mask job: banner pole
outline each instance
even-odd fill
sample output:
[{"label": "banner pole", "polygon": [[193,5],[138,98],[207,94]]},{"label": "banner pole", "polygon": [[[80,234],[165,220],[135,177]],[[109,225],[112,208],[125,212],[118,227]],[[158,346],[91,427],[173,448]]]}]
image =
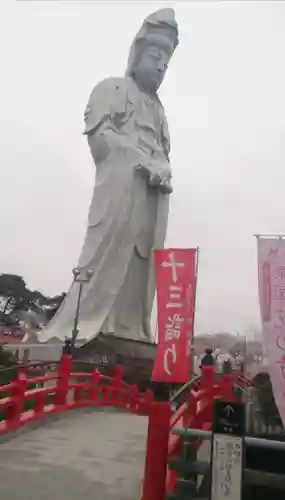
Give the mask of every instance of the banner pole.
[{"label": "banner pole", "polygon": [[[195,323],[197,290],[198,275],[199,261],[200,249],[197,245],[196,252],[195,282],[194,289],[194,298],[193,311],[191,311],[192,319],[192,324],[190,340],[190,344],[189,363],[188,388],[186,396],[186,403],[185,426],[185,430],[189,429],[190,421],[190,415],[191,393],[192,388],[190,382],[195,375],[194,364],[194,358],[195,360],[194,351]],[[183,444],[183,456],[185,460],[195,461],[197,457],[197,452],[195,447],[191,441]],[[196,489],[197,476],[191,474],[189,478],[193,484]]]},{"label": "banner pole", "polygon": [[267,239],[272,239],[270,238],[277,239],[281,239],[285,238],[285,234],[281,234],[283,233],[279,234],[254,234],[253,236],[257,238],[258,239],[262,238]]},{"label": "banner pole", "polygon": [[189,365],[189,370],[188,381],[189,385],[186,397],[186,403],[185,428],[189,428],[190,406],[190,398],[191,388],[190,383],[191,379],[195,376],[194,363],[195,358],[194,353],[194,348],[195,326],[196,300],[197,294],[197,286],[198,276],[199,260],[200,250],[199,245],[196,249],[196,259],[195,274],[194,297],[194,304],[193,311],[191,311],[192,317],[192,326],[190,336],[190,342]]},{"label": "banner pole", "polygon": [[189,378],[189,382],[194,375],[195,377],[194,362],[194,348],[195,326],[196,308],[197,286],[198,276],[199,260],[200,250],[199,245],[196,250],[196,261],[195,278],[194,299],[194,308],[192,318],[191,340],[190,362]]}]

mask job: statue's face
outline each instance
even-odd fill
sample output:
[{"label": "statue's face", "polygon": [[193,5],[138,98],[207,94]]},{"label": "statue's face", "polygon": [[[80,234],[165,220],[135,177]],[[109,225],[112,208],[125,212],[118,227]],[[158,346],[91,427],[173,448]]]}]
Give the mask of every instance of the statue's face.
[{"label": "statue's face", "polygon": [[157,91],[163,80],[166,72],[171,55],[171,48],[166,45],[161,44],[160,46],[147,44],[143,49],[134,71],[134,77],[141,87],[147,91],[154,93]]}]

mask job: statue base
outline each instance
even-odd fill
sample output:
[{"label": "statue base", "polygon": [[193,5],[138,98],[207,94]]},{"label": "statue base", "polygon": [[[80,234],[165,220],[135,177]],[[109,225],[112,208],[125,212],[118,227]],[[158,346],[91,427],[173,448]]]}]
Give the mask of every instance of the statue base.
[{"label": "statue base", "polygon": [[157,345],[148,342],[131,340],[106,334],[99,334],[96,338],[76,349],[74,353],[74,362],[79,364],[83,362],[92,363],[105,373],[111,375],[115,365],[120,365],[123,370],[123,378],[126,383],[138,385],[139,389],[143,390],[150,385],[152,370],[156,354]]}]

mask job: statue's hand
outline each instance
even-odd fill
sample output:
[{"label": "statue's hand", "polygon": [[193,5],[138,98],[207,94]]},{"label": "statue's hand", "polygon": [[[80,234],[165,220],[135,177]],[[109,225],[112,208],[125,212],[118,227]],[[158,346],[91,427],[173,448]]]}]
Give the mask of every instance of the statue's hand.
[{"label": "statue's hand", "polygon": [[166,178],[163,178],[161,181],[159,188],[162,193],[165,194],[171,194],[173,192],[173,188],[171,184],[170,179]]},{"label": "statue's hand", "polygon": [[140,164],[135,167],[136,170],[140,172],[143,177],[148,181],[149,185],[153,186],[154,187],[159,187],[162,179],[161,175],[148,165],[144,165]]},{"label": "statue's hand", "polygon": [[143,177],[145,177],[147,179],[149,178],[150,172],[148,168],[144,165],[143,164],[139,164],[135,166],[135,170],[141,173]]},{"label": "statue's hand", "polygon": [[155,174],[150,174],[149,179],[149,184],[154,187],[159,187],[161,184],[162,180],[160,176],[161,175]]},{"label": "statue's hand", "polygon": [[164,194],[168,194],[172,193],[173,189],[171,185],[171,174],[170,170],[156,169],[154,165],[145,165],[139,164],[134,168],[139,171],[148,182],[151,187],[156,187]]}]

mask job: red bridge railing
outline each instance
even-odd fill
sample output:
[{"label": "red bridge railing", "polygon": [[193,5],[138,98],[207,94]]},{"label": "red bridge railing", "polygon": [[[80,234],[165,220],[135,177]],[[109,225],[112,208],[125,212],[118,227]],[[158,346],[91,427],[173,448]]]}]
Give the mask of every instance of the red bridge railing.
[{"label": "red bridge railing", "polygon": [[124,409],[140,415],[148,415],[152,399],[152,393],[148,389],[144,394],[140,393],[136,385],[131,386],[122,381],[122,368],[116,365],[113,376],[107,376],[102,374],[96,369],[90,372],[72,372],[72,357],[63,354],[58,365],[57,372],[43,376],[27,377],[24,370],[20,368],[16,377],[12,382],[6,385],[0,385],[0,435],[4,434],[17,429],[25,424],[39,419],[47,415],[71,410],[75,408],[81,408],[94,405],[101,406],[110,406]]},{"label": "red bridge railing", "polygon": [[237,373],[217,376],[213,367],[204,367],[201,377],[196,378],[195,382],[185,389],[180,407],[172,415],[170,401],[161,402],[157,401],[153,397],[152,391],[148,390],[144,393],[140,393],[136,385],[131,386],[125,383],[122,378],[122,370],[119,366],[115,367],[113,376],[107,376],[94,369],[90,372],[86,371],[72,371],[72,357],[64,354],[57,366],[57,371],[53,371],[48,375],[42,376],[28,377],[23,368],[20,368],[16,377],[10,384],[0,385],[0,435],[18,429],[27,423],[41,419],[46,415],[62,412],[94,405],[101,406],[111,406],[127,410],[136,414],[149,416],[144,479],[143,483],[142,500],[165,500],[166,493],[170,493],[176,487],[176,473],[167,468],[170,457],[179,454],[183,445],[182,440],[173,429],[189,427],[201,429],[211,429],[213,404],[216,398],[222,398],[230,400],[238,399],[233,387],[238,386],[243,389],[250,385],[249,381]]},{"label": "red bridge railing", "polygon": [[[235,389],[245,390],[251,383],[239,373],[235,373],[220,375],[215,374],[214,367],[205,366],[202,370],[202,375],[195,379],[194,383],[185,389],[184,400],[178,410],[171,414],[170,402],[153,402],[150,409],[146,456],[145,473],[142,496],[142,500],[165,500],[166,495],[174,491],[177,478],[175,471],[168,469],[168,464],[171,457],[180,455],[183,444],[182,438],[173,429],[192,427],[192,428],[209,430],[212,425],[212,418],[214,399],[225,399],[231,401],[239,400]],[[197,450],[202,442],[197,441]]]}]

